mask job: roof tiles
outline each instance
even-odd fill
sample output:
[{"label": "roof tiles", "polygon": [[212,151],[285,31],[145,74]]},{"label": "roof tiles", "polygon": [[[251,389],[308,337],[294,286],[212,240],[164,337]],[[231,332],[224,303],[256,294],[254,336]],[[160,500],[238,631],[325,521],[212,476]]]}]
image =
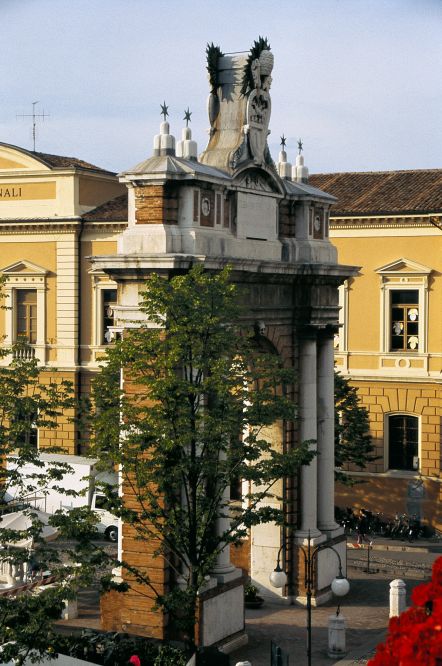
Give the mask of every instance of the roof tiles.
[{"label": "roof tiles", "polygon": [[311,175],[308,183],[335,196],[338,200],[332,207],[332,216],[356,215],[433,213],[442,211],[442,169],[430,169],[426,170],[393,171],[383,172],[349,172]]},{"label": "roof tiles", "polygon": [[97,221],[109,222],[111,221],[126,222],[128,217],[128,195],[127,192],[123,194],[105,203],[104,203],[83,215],[83,220],[92,222]]},{"label": "roof tiles", "polygon": [[49,154],[38,152],[28,153],[37,157],[50,166],[61,168],[78,168],[103,172],[108,173],[114,173],[107,170],[87,162],[78,158]]}]

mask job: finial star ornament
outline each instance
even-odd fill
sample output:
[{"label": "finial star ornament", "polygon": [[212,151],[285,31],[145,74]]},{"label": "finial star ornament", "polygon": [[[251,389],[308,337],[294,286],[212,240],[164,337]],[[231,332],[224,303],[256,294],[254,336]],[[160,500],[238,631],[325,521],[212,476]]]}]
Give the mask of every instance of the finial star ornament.
[{"label": "finial star ornament", "polygon": [[164,100],[163,104],[159,105],[161,106],[161,110],[160,115],[164,115],[163,116],[165,122],[168,115],[169,115],[168,111],[168,107]]},{"label": "finial star ornament", "polygon": [[301,139],[299,139],[298,142],[298,153],[301,154],[303,149],[303,144]]},{"label": "finial star ornament", "polygon": [[184,111],[184,119],[186,122],[186,127],[188,127],[188,123],[191,122],[191,118],[192,112],[191,113],[188,106],[187,110]]},{"label": "finial star ornament", "polygon": [[281,143],[281,147],[284,151],[284,149],[286,145],[286,138],[283,133],[283,135],[280,137]]}]

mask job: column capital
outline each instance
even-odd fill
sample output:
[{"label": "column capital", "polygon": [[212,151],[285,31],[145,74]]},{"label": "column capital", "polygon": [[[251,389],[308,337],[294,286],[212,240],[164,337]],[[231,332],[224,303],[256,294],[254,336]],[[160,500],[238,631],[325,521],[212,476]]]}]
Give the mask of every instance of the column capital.
[{"label": "column capital", "polygon": [[334,325],[328,325],[318,330],[317,337],[318,335],[318,343],[326,342],[330,340],[333,341],[335,336],[339,331],[339,325],[338,324]]},{"label": "column capital", "polygon": [[298,337],[301,342],[306,341],[317,341],[318,335],[318,329],[312,326],[304,325],[298,328]]}]

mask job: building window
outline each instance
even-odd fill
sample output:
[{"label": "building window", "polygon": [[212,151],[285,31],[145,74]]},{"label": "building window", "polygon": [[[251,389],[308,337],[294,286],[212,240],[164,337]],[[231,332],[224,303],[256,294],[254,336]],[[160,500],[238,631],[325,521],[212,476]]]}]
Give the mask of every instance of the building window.
[{"label": "building window", "polygon": [[242,490],[242,479],[236,476],[231,480],[230,489],[230,499],[233,501],[240,501],[243,499]]},{"label": "building window", "polygon": [[419,438],[419,421],[418,417],[402,414],[389,416],[388,427],[388,445],[389,467],[391,469],[413,471],[419,468],[418,448]]},{"label": "building window", "polygon": [[409,259],[400,258],[376,270],[381,280],[381,304],[380,349],[383,353],[403,354],[427,352],[428,325],[428,283],[432,269]]},{"label": "building window", "polygon": [[33,289],[19,289],[16,293],[16,338],[25,338],[28,343],[33,344],[37,343],[37,291]]},{"label": "building window", "polygon": [[44,268],[32,263],[24,259],[22,259],[6,267],[0,271],[6,279],[4,286],[5,303],[6,309],[4,314],[5,336],[4,340],[6,346],[11,346],[19,339],[24,340],[33,347],[21,351],[38,359],[39,363],[44,365],[46,361],[46,296],[47,288],[46,279],[48,271]]},{"label": "building window", "polygon": [[109,328],[114,326],[114,311],[113,309],[117,302],[117,289],[101,289],[102,299],[102,321],[101,344],[108,344],[112,340],[110,333]]},{"label": "building window", "polygon": [[401,289],[401,290],[391,290],[391,338],[390,351],[417,351],[419,347],[419,294],[418,290]]},{"label": "building window", "polygon": [[92,335],[93,345],[100,348],[112,342],[115,338],[110,329],[114,327],[116,319],[115,312],[115,307],[117,304],[117,287],[116,283],[109,280],[105,274],[99,271],[91,271],[93,278],[93,289],[94,293],[93,302],[93,321],[94,323]]},{"label": "building window", "polygon": [[38,429],[36,424],[37,418],[37,413],[31,408],[30,411],[26,402],[20,401],[17,404],[17,411],[14,417],[14,424],[13,429],[15,432],[15,440],[18,447],[23,448],[38,449]]},{"label": "building window", "polygon": [[343,284],[338,287],[339,307],[339,327],[337,332],[334,337],[334,348],[335,352],[347,351],[348,347],[348,328],[349,306],[349,289],[350,281],[346,280]]}]

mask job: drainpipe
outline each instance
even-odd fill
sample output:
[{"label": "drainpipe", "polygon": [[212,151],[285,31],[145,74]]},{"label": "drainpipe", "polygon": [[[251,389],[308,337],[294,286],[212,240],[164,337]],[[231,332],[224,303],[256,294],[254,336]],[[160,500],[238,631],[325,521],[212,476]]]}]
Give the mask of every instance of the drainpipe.
[{"label": "drainpipe", "polygon": [[[76,357],[77,371],[77,395],[80,395],[81,385],[81,334],[82,330],[81,325],[82,323],[81,310],[82,266],[82,261],[81,242],[84,229],[84,219],[82,215],[80,218],[80,227],[77,238],[77,276],[78,274],[77,283],[77,353]],[[79,438],[79,432],[77,429],[76,436],[76,450],[77,456],[81,454]]]}]

